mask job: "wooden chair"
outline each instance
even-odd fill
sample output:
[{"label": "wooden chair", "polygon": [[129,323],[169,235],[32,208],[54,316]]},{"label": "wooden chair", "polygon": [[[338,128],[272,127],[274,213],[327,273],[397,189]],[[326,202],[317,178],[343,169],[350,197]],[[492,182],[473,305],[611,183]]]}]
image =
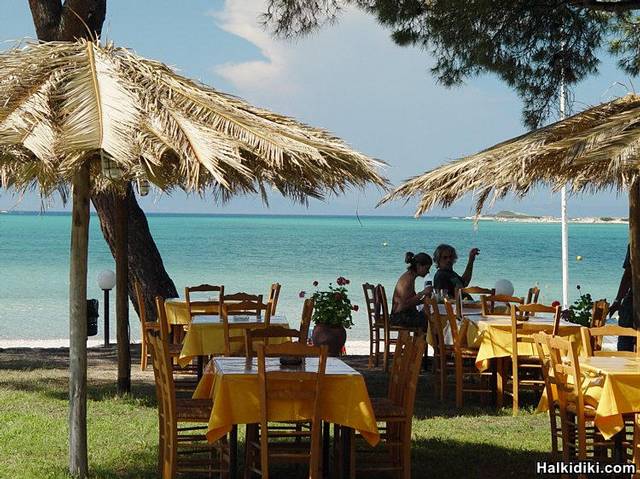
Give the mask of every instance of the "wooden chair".
[{"label": "wooden chair", "polygon": [[[169,344],[160,337],[157,331],[147,331],[147,340],[151,350],[158,406],[159,428],[159,465],[161,477],[165,479],[173,479],[177,473],[185,473],[189,475],[207,473],[210,477],[215,473],[228,477],[230,470],[230,450],[226,438],[210,444],[204,434],[211,414],[212,403],[210,399],[177,398],[173,378],[171,361],[168,348]],[[187,426],[179,426],[187,422]]]},{"label": "wooden chair", "polygon": [[243,335],[232,335],[231,330],[229,316],[241,314],[244,315],[249,314],[253,316],[255,314],[258,318],[261,311],[265,311],[262,324],[254,326],[256,329],[269,327],[271,314],[270,309],[272,305],[261,302],[262,295],[259,295],[260,300],[242,300],[231,302],[224,301],[221,310],[221,318],[223,325],[224,343],[225,345],[224,356],[232,356],[232,344],[237,343],[241,344],[241,350],[240,354],[244,355],[245,337],[246,330],[242,329]]},{"label": "wooden chair", "polygon": [[562,457],[562,443],[563,437],[562,435],[560,405],[553,381],[550,377],[552,370],[550,366],[550,359],[547,352],[548,348],[544,337],[545,333],[538,333],[533,335],[539,359],[542,365],[543,378],[545,382],[545,392],[547,397],[550,426],[551,452],[554,460],[559,461]]},{"label": "wooden chair", "polygon": [[594,459],[598,454],[602,458],[602,449],[615,449],[614,439],[604,440],[595,424],[597,403],[584,396],[583,387],[588,378],[582,375],[580,369],[577,348],[575,342],[558,336],[554,337],[541,333],[537,336],[549,351],[549,364],[550,372],[548,378],[556,392],[560,410],[562,437],[562,453],[563,461]]},{"label": "wooden chair", "polygon": [[[630,357],[639,357],[638,348],[634,351],[605,351],[601,349],[604,336],[612,336],[616,337],[623,336],[636,338],[636,345],[640,336],[640,332],[632,328],[623,327],[616,325],[607,325],[594,328],[581,328],[581,332],[583,351],[584,356],[607,356]],[[593,348],[593,344],[600,345],[600,349]]]},{"label": "wooden chair", "polygon": [[149,355],[147,344],[147,331],[159,331],[160,326],[158,321],[147,321],[145,302],[141,287],[138,281],[134,281],[133,285],[137,303],[138,305],[138,315],[141,327],[141,370],[145,371],[148,363]]},{"label": "wooden chair", "polygon": [[449,373],[455,374],[455,353],[453,345],[447,345],[445,342],[445,326],[446,318],[442,318],[439,313],[438,304],[435,298],[425,298],[424,309],[429,326],[429,331],[431,335],[433,351],[432,373],[434,380],[434,388],[441,402],[446,398],[447,380]]},{"label": "wooden chair", "polygon": [[315,304],[313,298],[309,298],[304,301],[303,308],[299,330],[300,335],[299,338],[299,342],[305,344],[309,343],[309,330]]},{"label": "wooden chair", "polygon": [[174,374],[182,376],[182,380],[174,382],[179,391],[193,391],[197,383],[197,367],[192,364],[182,369],[176,361],[180,354],[182,349],[182,344],[177,344],[172,342],[165,307],[165,300],[160,296],[155,297],[160,337],[167,345],[167,353],[170,358]]},{"label": "wooden chair", "polygon": [[287,339],[281,342],[292,342],[291,339],[298,338],[298,343],[305,344],[299,341],[300,332],[295,329],[286,328],[282,326],[270,326],[265,328],[247,329],[244,336],[245,344],[244,349],[245,357],[249,359],[255,357],[257,353],[257,347],[261,344],[268,345],[271,338]]},{"label": "wooden chair", "polygon": [[[383,365],[384,371],[388,372],[388,360],[390,352],[390,346],[395,344],[397,340],[397,336],[400,332],[405,331],[415,334],[424,334],[424,328],[414,328],[392,325],[390,323],[388,302],[386,292],[384,287],[379,283],[376,287],[377,298],[379,305],[381,318],[384,325],[384,342]],[[427,321],[425,316],[425,328],[427,325]],[[392,333],[396,333],[396,335],[392,337]]]},{"label": "wooden chair", "polygon": [[[509,317],[511,314],[511,304],[524,304],[524,298],[505,295],[481,295],[481,307],[483,316],[487,316],[491,315],[498,316],[504,316]],[[501,303],[505,306],[499,306],[495,303]]]},{"label": "wooden chair", "polygon": [[[456,289],[455,299],[456,301],[456,313],[459,317],[463,311],[464,295],[495,295],[495,289],[491,289],[474,286],[469,287]],[[481,309],[481,302],[475,302],[473,303],[467,303],[464,307],[468,309]]]},{"label": "wooden chair", "polygon": [[368,362],[368,368],[379,366],[379,358],[381,353],[380,348],[380,343],[382,342],[384,353],[385,329],[385,325],[380,313],[380,307],[376,290],[376,286],[365,282],[362,286],[364,293],[369,329],[370,342],[369,347],[370,350]]},{"label": "wooden chair", "polygon": [[203,284],[198,286],[185,287],[185,300],[191,319],[199,315],[205,315],[220,314],[220,306],[224,296],[224,285],[215,285]]},{"label": "wooden chair", "polygon": [[539,391],[544,388],[545,384],[542,374],[542,364],[537,353],[535,355],[523,356],[518,354],[519,344],[527,344],[532,345],[535,349],[535,341],[531,332],[527,333],[527,323],[529,315],[542,312],[552,312],[556,314],[557,320],[554,317],[554,329],[556,328],[555,323],[559,321],[560,311],[560,307],[549,307],[535,303],[533,304],[521,305],[511,304],[511,333],[512,337],[511,370],[511,375],[512,389],[511,393],[513,400],[513,416],[517,415],[519,410],[519,392],[522,387]]},{"label": "wooden chair", "polygon": [[533,286],[535,287],[529,288],[526,299],[525,304],[539,303],[538,302],[540,292],[540,290],[537,286]]},{"label": "wooden chair", "polygon": [[[404,331],[399,334],[393,359],[387,397],[370,399],[379,427],[381,442],[374,448],[354,440],[355,432],[351,430],[352,439],[351,458],[351,477],[356,477],[356,472],[369,474],[369,477],[378,477],[382,473],[395,473],[396,477],[411,478],[411,431],[417,386],[422,360],[426,347],[426,339],[424,334],[410,335],[408,331]],[[363,460],[357,460],[357,454],[363,455]],[[381,448],[385,449],[386,454],[382,453]],[[366,447],[358,448],[359,444]]]},{"label": "wooden chair", "polygon": [[468,393],[486,395],[494,395],[494,390],[492,385],[494,379],[492,372],[480,372],[475,365],[475,361],[478,352],[478,348],[472,348],[467,345],[466,334],[469,323],[467,319],[462,319],[460,328],[458,328],[458,319],[454,313],[453,306],[449,300],[445,299],[444,301],[446,313],[445,319],[448,322],[453,342],[453,349],[455,361],[456,391],[456,406],[460,409],[463,405],[463,397],[464,393]]},{"label": "wooden chair", "polygon": [[271,305],[271,316],[275,315],[281,288],[281,283],[272,283],[269,293],[267,302]]},{"label": "wooden chair", "polygon": [[[607,317],[608,315],[609,305],[605,299],[601,299],[594,302],[592,312],[592,316],[589,328],[597,328],[605,326]],[[600,351],[602,348],[602,344],[603,336],[595,336],[591,338],[591,345],[593,351]]]},{"label": "wooden chair", "polygon": [[[320,394],[325,373],[327,360],[327,348],[310,346],[303,344],[285,343],[278,345],[258,345],[258,373],[260,408],[260,424],[247,425],[246,443],[245,478],[249,478],[252,473],[260,474],[265,479],[269,477],[269,462],[307,462],[309,466],[309,479],[320,479],[322,475],[321,467],[322,429],[319,406]],[[290,422],[279,418],[276,430],[270,427],[272,401],[308,402],[313,405],[308,418],[292,417]],[[306,358],[318,357],[318,365],[316,371],[308,371],[306,367],[291,371],[275,370],[267,370],[265,358],[274,356],[289,356],[300,357],[306,365]],[[311,424],[309,430],[299,427],[302,422]],[[289,430],[283,429],[284,423],[291,423]]]},{"label": "wooden chair", "polygon": [[257,295],[241,292],[223,296],[223,303],[230,305],[228,309],[228,315],[238,315],[255,316],[256,318],[260,318],[263,312],[266,311],[268,303],[263,303],[263,295]]}]

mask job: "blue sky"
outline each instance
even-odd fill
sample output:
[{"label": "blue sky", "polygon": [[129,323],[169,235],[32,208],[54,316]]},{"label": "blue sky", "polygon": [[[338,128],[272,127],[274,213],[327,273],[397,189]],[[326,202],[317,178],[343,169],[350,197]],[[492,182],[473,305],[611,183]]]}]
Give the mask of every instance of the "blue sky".
[{"label": "blue sky", "polygon": [[[141,55],[167,63],[186,76],[193,77],[220,90],[235,94],[254,104],[295,117],[309,124],[328,129],[362,152],[387,162],[390,166],[383,172],[394,184],[454,158],[475,152],[523,132],[520,99],[498,79],[487,75],[470,80],[463,88],[446,89],[436,84],[428,70],[431,60],[425,52],[415,48],[401,48],[393,44],[388,33],[370,17],[356,11],[348,11],[337,24],[309,37],[295,41],[276,40],[263,30],[256,16],[265,9],[260,0],[184,0],[180,2],[169,0],[108,0],[103,39],[132,49]],[[383,192],[373,188],[309,203],[308,208],[273,195],[268,209],[255,196],[239,197],[224,205],[216,205],[212,199],[175,193],[170,196],[158,194],[139,200],[146,212],[345,214],[412,215],[415,208],[415,200],[374,209]],[[605,59],[600,74],[581,84],[576,91],[574,111],[629,92],[615,83],[631,85],[630,79],[616,69],[612,59]],[[0,40],[5,40],[4,49],[12,45],[11,40],[35,36],[27,0],[14,0],[0,3]],[[609,193],[595,196],[581,196],[569,199],[570,216],[627,215],[627,197]],[[493,209],[509,209],[539,214],[559,214],[559,197],[544,190],[539,190],[522,201],[504,200]],[[37,194],[28,194],[21,198],[3,191],[0,195],[0,210],[39,210],[41,203]],[[435,210],[430,214],[463,215],[471,213],[471,201],[465,200],[446,210]],[[47,205],[52,210],[65,209],[57,199]]]}]

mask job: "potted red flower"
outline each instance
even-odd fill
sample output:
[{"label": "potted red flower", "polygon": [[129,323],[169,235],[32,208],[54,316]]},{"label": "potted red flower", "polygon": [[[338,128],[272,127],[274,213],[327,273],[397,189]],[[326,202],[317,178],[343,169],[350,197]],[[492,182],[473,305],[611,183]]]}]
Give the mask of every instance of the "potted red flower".
[{"label": "potted red flower", "polygon": [[[348,297],[348,292],[346,286],[351,282],[342,276],[336,279],[336,286],[330,283],[327,290],[315,292],[312,296],[314,300],[314,310],[312,318],[315,325],[313,330],[312,339],[314,345],[327,345],[331,356],[338,356],[344,347],[346,340],[346,329],[353,325],[352,312],[358,310],[358,305],[352,305]],[[318,286],[318,282],[314,281],[314,286]]]}]

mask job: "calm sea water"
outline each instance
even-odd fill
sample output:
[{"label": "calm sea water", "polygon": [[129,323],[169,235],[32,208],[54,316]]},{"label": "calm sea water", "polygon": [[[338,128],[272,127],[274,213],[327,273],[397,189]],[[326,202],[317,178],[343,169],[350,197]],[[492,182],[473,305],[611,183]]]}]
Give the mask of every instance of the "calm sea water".
[{"label": "calm sea water", "polygon": [[[312,282],[317,279],[322,287],[340,275],[351,279],[350,294],[353,302],[363,307],[361,284],[365,282],[382,283],[391,294],[397,278],[405,269],[403,259],[406,251],[432,253],[438,243],[447,242],[457,246],[460,258],[456,269],[462,274],[470,247],[482,249],[474,270],[473,285],[492,286],[499,277],[513,281],[517,295],[525,295],[527,288],[536,284],[541,288],[542,301],[548,303],[561,297],[560,225],[481,222],[476,228],[471,221],[439,218],[362,217],[264,216],[149,215],[149,224],[168,271],[180,292],[187,285],[205,283],[224,284],[227,291],[267,292],[272,281],[283,284],[279,309],[297,323],[302,307],[299,291],[313,292]],[[55,339],[68,337],[68,313],[67,306],[70,224],[69,214],[0,214],[0,339]],[[627,243],[627,225],[596,225],[576,224],[569,227],[571,300],[577,296],[576,283],[595,298],[615,296]],[[97,217],[93,216],[90,233],[89,276],[89,297],[103,299],[95,278],[100,271],[115,267],[100,230]],[[354,315],[355,326],[349,333],[350,340],[368,338],[365,313],[361,310]],[[131,310],[132,338],[139,337],[137,317]],[[115,335],[113,316],[111,329]]]}]

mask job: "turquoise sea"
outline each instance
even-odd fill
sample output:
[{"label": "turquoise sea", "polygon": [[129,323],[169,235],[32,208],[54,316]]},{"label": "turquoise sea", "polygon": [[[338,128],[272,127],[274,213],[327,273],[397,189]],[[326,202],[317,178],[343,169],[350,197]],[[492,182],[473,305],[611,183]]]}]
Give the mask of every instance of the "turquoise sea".
[{"label": "turquoise sea", "polygon": [[[165,266],[180,292],[187,285],[205,283],[224,284],[227,291],[267,292],[272,281],[283,284],[279,309],[297,323],[302,307],[299,291],[313,292],[312,282],[317,279],[322,287],[340,275],[351,279],[350,298],[363,308],[354,316],[355,326],[349,333],[349,339],[368,339],[361,286],[363,282],[382,282],[390,295],[397,278],[406,268],[403,262],[405,251],[432,253],[437,244],[448,241],[458,249],[460,258],[456,269],[462,274],[470,247],[482,249],[474,270],[473,285],[492,286],[499,277],[513,281],[517,295],[525,295],[528,287],[538,284],[545,304],[561,298],[560,224],[513,223],[482,221],[475,227],[472,221],[444,218],[379,217],[182,215],[156,214],[148,217],[151,230],[164,260]],[[0,339],[59,339],[68,337],[68,315],[67,311],[70,215],[61,213],[0,213]],[[615,296],[627,243],[627,226],[616,224],[572,224],[569,229],[570,249],[570,278],[572,301],[577,295],[576,284],[595,298]],[[99,271],[115,267],[100,230],[97,216],[91,217],[88,297],[103,299],[96,280]],[[138,321],[132,308],[131,321],[132,339],[139,336]],[[110,331],[115,336],[114,317]]]}]

